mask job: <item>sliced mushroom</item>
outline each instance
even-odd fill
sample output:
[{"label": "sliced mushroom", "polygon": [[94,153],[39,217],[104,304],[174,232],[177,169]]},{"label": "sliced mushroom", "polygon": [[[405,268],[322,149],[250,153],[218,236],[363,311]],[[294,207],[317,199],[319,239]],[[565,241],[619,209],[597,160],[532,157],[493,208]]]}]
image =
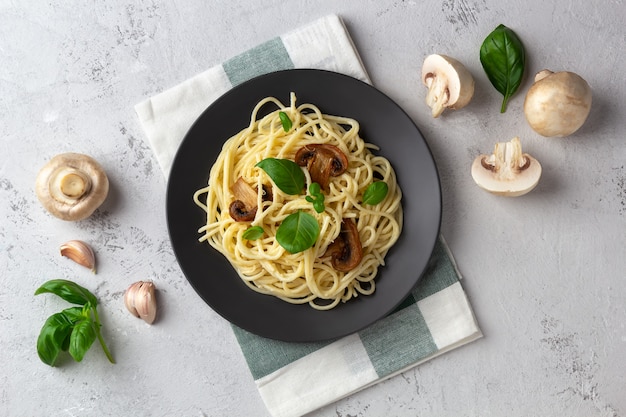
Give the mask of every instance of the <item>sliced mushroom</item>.
[{"label": "sliced mushroom", "polygon": [[262,184],[262,201],[264,202],[273,200],[273,194],[270,186],[266,185],[267,184]]},{"label": "sliced mushroom", "polygon": [[472,177],[478,186],[494,194],[513,197],[523,195],[535,188],[541,176],[542,168],[538,161],[527,153],[522,153],[521,142],[517,136],[508,142],[496,143],[493,155],[480,155],[474,161],[471,170]]},{"label": "sliced mushroom", "polygon": [[99,163],[89,156],[76,153],[65,153],[53,157],[38,173],[35,186],[37,197],[45,208],[52,214],[61,219],[71,221],[81,220],[90,216],[104,201],[108,195],[109,185],[108,177]]},{"label": "sliced mushroom", "polygon": [[348,160],[346,156],[338,147],[328,144],[311,144],[305,146],[298,150],[295,156],[295,161],[298,165],[307,167],[312,181],[318,183],[322,189],[327,189],[331,176],[338,176],[345,172],[348,166]]},{"label": "sliced mushroom", "polygon": [[332,264],[335,269],[342,272],[348,272],[358,266],[363,257],[363,250],[360,241],[357,225],[350,219],[343,219],[340,233],[333,243],[328,246],[325,255],[330,255]]},{"label": "sliced mushroom", "polygon": [[471,74],[462,63],[451,57],[444,55],[433,54],[426,57],[422,67],[422,81],[429,89],[426,98],[426,102],[432,110],[432,116],[435,118],[439,117],[445,108],[455,109],[459,109],[467,105],[470,101],[474,92],[474,80]]},{"label": "sliced mushroom", "polygon": [[257,210],[257,192],[240,176],[237,181],[232,185],[232,190],[235,200],[230,204],[229,211],[230,216],[235,220],[241,222],[252,221],[255,217]]},{"label": "sliced mushroom", "polygon": [[536,74],[534,83],[527,93],[524,104],[524,112],[529,125],[540,135],[548,137],[562,137],[570,135],[577,131],[585,122],[590,112],[592,101],[592,92],[590,87],[584,79],[575,73],[564,71],[555,73],[548,70],[543,70]]}]

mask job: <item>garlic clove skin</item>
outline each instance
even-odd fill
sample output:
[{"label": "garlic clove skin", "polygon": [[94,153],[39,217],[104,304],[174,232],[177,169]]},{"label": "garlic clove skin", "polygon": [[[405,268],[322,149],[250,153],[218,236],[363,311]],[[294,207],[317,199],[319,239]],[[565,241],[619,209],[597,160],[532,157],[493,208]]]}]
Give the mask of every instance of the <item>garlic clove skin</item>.
[{"label": "garlic clove skin", "polygon": [[93,249],[85,242],[78,240],[71,240],[66,242],[60,246],[60,254],[65,257],[91,270],[94,274],[96,273],[95,262],[95,255]]},{"label": "garlic clove skin", "polygon": [[135,295],[138,291],[141,285],[141,282],[137,282],[128,287],[124,295],[124,302],[127,309],[131,314],[140,319],[140,315],[134,306],[134,301]]},{"label": "garlic clove skin", "polygon": [[124,296],[124,300],[127,310],[136,317],[140,318],[150,325],[156,320],[157,307],[155,292],[156,288],[154,284],[150,281],[139,281],[129,286]]}]

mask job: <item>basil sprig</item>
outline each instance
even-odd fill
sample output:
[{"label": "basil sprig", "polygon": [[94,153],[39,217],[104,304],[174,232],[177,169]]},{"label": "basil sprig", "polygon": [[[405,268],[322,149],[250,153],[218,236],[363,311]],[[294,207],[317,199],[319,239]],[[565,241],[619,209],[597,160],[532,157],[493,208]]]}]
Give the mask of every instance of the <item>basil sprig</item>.
[{"label": "basil sprig", "polygon": [[286,217],[281,223],[276,233],[276,239],[281,246],[289,252],[293,254],[301,252],[313,246],[319,236],[320,229],[316,219],[311,215],[302,211],[298,211]]},{"label": "basil sprig", "polygon": [[279,189],[289,195],[296,195],[301,193],[306,183],[306,178],[300,166],[293,161],[287,159],[267,158],[257,163],[256,165],[265,171]]},{"label": "basil sprig", "polygon": [[310,195],[306,196],[305,199],[312,204],[316,212],[320,213],[324,212],[325,208],[325,197],[321,190],[321,186],[317,183],[313,182],[309,187],[309,191]]},{"label": "basil sprig", "polygon": [[525,51],[522,43],[515,33],[504,25],[501,24],[485,38],[480,49],[480,60],[484,70],[488,78],[494,87],[504,96],[500,111],[504,114],[509,99],[518,89],[522,80],[525,68]]},{"label": "basil sprig", "polygon": [[96,339],[100,342],[104,352],[110,362],[115,363],[105,343],[100,331],[101,325],[97,310],[98,300],[91,292],[79,285],[69,280],[58,279],[48,281],[35,291],[35,295],[46,293],[52,293],[69,302],[83,307],[70,307],[50,316],[43,325],[37,340],[37,349],[40,359],[47,365],[54,366],[61,351],[67,351],[79,363]]}]

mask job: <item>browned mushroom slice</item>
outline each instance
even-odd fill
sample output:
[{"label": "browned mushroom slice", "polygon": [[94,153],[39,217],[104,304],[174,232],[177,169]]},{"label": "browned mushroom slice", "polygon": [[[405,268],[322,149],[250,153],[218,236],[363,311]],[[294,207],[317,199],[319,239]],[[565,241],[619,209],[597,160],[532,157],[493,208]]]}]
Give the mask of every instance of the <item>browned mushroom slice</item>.
[{"label": "browned mushroom slice", "polygon": [[338,176],[347,170],[348,162],[346,155],[337,147],[329,144],[311,144],[305,146],[298,150],[295,157],[295,162],[301,166],[306,166],[310,174],[312,181],[320,184],[322,189],[327,189],[331,176]]},{"label": "browned mushroom slice", "polygon": [[363,257],[363,250],[360,241],[358,230],[356,224],[350,219],[343,219],[340,233],[333,243],[327,247],[326,255],[331,255],[332,259],[332,264],[335,269],[342,272],[347,272],[358,266]]},{"label": "browned mushroom slice", "polygon": [[237,181],[233,184],[232,189],[235,199],[230,205],[229,210],[229,214],[234,220],[242,222],[253,220],[256,214],[257,208],[257,192],[240,176]]}]

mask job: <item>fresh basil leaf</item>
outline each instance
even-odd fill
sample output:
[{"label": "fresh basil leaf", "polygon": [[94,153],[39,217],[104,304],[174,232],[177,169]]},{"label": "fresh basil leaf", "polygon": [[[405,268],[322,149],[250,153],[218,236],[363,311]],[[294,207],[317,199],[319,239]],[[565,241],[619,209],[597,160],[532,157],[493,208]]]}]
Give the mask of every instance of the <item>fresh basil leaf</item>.
[{"label": "fresh basil leaf", "polygon": [[267,158],[255,164],[265,171],[279,189],[285,193],[291,195],[296,195],[301,193],[305,185],[306,181],[305,176],[300,166],[293,161],[287,159]]},{"label": "fresh basil leaf", "polygon": [[71,281],[62,279],[57,279],[48,281],[41,286],[35,291],[35,296],[44,293],[52,293],[73,304],[84,305],[89,302],[93,307],[97,306],[97,299],[90,291]]},{"label": "fresh basil leaf", "polygon": [[86,315],[84,309],[80,307],[72,307],[65,309],[60,313],[64,314],[67,319],[73,324],[84,319],[89,317],[90,316]]},{"label": "fresh basil leaf", "polygon": [[78,362],[82,361],[84,356],[96,339],[97,335],[94,327],[94,323],[90,320],[84,320],[79,322],[75,325],[70,337],[69,350],[70,355]]},{"label": "fresh basil leaf", "polygon": [[321,187],[319,183],[314,182],[312,183],[311,183],[309,187],[309,191],[311,195],[320,195],[321,193]]},{"label": "fresh basil leaf", "polygon": [[262,237],[264,233],[264,229],[260,226],[253,226],[249,228],[243,233],[243,238],[247,240],[256,240]]},{"label": "fresh basil leaf", "polygon": [[501,113],[505,112],[509,98],[516,92],[520,85],[522,80],[525,68],[525,51],[522,43],[515,33],[504,25],[500,24],[494,31],[489,34],[483,42],[480,51],[480,61],[488,78],[494,87],[504,96],[501,108]]},{"label": "fresh basil leaf", "polygon": [[325,210],[324,200],[316,200],[313,204],[313,206],[316,212],[319,213],[323,213]]},{"label": "fresh basil leaf", "polygon": [[375,205],[381,202],[386,196],[388,192],[388,186],[386,182],[380,181],[375,181],[367,187],[363,195],[362,204]]},{"label": "fresh basil leaf", "polygon": [[[89,309],[91,308],[89,302],[85,306],[81,307],[72,307],[65,309],[61,312],[72,324],[73,326],[78,322],[89,318]],[[68,351],[69,347],[71,333],[70,331],[65,338],[61,347],[61,351]]]},{"label": "fresh basil leaf", "polygon": [[292,125],[292,122],[289,117],[285,112],[281,111],[279,113],[279,117],[281,121],[282,126],[285,132],[287,132],[291,129]]},{"label": "fresh basil leaf", "polygon": [[298,211],[289,215],[283,220],[276,233],[276,239],[282,247],[292,254],[301,252],[313,246],[319,235],[320,229],[316,219],[311,215],[302,211]]},{"label": "fresh basil leaf", "polygon": [[321,186],[317,183],[313,182],[309,187],[309,192],[311,195],[305,197],[305,200],[311,203],[317,213],[321,213],[325,211],[325,203],[324,205],[325,197],[321,190]]},{"label": "fresh basil leaf", "polygon": [[54,366],[59,354],[64,348],[65,342],[72,331],[73,323],[68,319],[64,313],[60,312],[52,315],[45,322],[41,330],[37,340],[37,350],[39,358],[47,365]]}]

